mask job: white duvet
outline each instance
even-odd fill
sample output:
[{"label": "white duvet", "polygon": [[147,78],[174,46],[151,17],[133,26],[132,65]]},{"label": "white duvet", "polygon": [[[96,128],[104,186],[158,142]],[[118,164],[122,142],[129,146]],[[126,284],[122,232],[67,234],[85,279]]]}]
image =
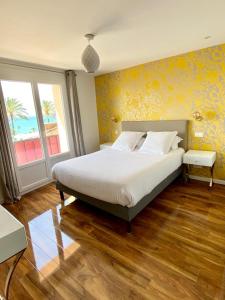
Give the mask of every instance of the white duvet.
[{"label": "white duvet", "polygon": [[184,151],[182,148],[172,151],[165,155],[147,154],[140,153],[136,151],[130,152],[121,151],[109,148],[90,154],[58,163],[53,168],[53,178],[57,180],[64,185],[74,190],[98,199],[112,203],[130,207],[135,206],[139,200],[152,191],[158,184],[179,167],[182,163],[182,159]]}]

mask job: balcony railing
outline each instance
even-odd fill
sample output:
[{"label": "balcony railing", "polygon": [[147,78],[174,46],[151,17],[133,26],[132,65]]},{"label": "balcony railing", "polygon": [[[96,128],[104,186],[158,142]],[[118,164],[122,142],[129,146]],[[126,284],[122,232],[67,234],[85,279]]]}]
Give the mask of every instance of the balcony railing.
[{"label": "balcony railing", "polygon": [[[18,165],[23,165],[30,162],[38,160],[43,158],[43,152],[41,144],[40,138],[34,138],[32,139],[28,139],[20,141],[14,142],[15,151]],[[47,147],[49,156],[55,155],[61,153],[60,144],[58,135],[50,135],[52,136],[47,136]]]}]

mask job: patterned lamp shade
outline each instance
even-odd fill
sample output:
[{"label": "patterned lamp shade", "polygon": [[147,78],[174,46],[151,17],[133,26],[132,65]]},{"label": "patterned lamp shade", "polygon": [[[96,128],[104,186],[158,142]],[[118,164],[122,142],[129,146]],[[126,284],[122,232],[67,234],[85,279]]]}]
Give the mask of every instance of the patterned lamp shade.
[{"label": "patterned lamp shade", "polygon": [[[82,63],[84,66],[85,70],[89,73],[93,73],[97,71],[99,67],[100,63],[100,60],[98,55],[95,49],[89,44],[85,49],[82,55]],[[90,43],[90,40],[94,38],[94,35],[90,34],[85,35],[85,36],[88,40]]]}]

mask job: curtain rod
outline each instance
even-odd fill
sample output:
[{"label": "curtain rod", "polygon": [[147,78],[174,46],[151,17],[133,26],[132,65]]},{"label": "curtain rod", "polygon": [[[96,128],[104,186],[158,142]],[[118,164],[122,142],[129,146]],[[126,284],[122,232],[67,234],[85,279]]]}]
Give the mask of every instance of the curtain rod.
[{"label": "curtain rod", "polygon": [[25,68],[27,68],[37,70],[46,71],[62,74],[64,74],[65,70],[58,70],[50,67],[44,66],[34,65],[30,65],[28,62],[27,64],[24,62],[18,62],[2,61],[0,58],[0,64],[2,64],[14,66]]}]

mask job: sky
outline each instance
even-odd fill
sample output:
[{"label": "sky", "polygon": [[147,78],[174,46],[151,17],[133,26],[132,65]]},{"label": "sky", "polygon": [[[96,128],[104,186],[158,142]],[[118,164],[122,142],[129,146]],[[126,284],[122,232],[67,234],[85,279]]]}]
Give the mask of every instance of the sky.
[{"label": "sky", "polygon": [[[30,117],[35,116],[34,100],[33,99],[31,83],[27,82],[6,81],[2,80],[4,81],[1,81],[3,93],[5,100],[7,97],[14,98],[15,98],[21,102],[26,110]],[[38,84],[39,93],[41,101],[45,100],[54,101],[52,90],[52,85],[50,84]]]}]

